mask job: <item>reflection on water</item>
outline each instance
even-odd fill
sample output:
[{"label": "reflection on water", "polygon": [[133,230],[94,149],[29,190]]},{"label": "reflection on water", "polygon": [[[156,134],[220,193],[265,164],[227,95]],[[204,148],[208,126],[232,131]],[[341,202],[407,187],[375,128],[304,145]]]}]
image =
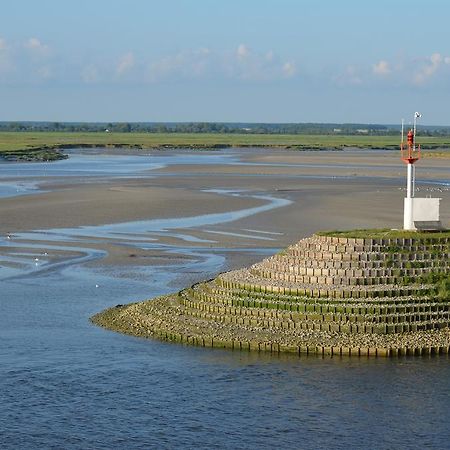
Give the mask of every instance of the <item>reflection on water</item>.
[{"label": "reflection on water", "polygon": [[71,267],[36,278],[2,282],[0,326],[0,386],[0,430],[3,448],[270,448],[360,448],[377,442],[376,448],[406,448],[446,448],[450,399],[450,365],[447,358],[440,357],[417,359],[299,358],[288,355],[269,355],[194,348],[123,336],[91,326],[87,320],[90,315],[112,304],[141,299],[166,292],[165,283],[173,277],[172,267],[158,267],[151,277],[119,278],[102,271]]},{"label": "reflection on water", "polygon": [[8,182],[0,182],[0,198],[19,196],[28,194],[39,193],[43,191],[39,189],[37,182],[10,181]]},{"label": "reflection on water", "polygon": [[[155,220],[105,226],[23,233],[1,241],[0,283],[0,440],[2,449],[49,448],[93,449],[202,448],[264,449],[321,448],[442,449],[448,447],[448,421],[450,417],[450,365],[447,357],[386,359],[301,357],[237,352],[188,347],[120,335],[92,326],[87,319],[93,314],[112,305],[140,300],[180,289],[195,278],[201,279],[223,270],[229,253],[248,251],[262,256],[277,249],[210,248],[191,232],[284,205],[285,200],[259,194],[262,205],[220,215],[212,214],[180,219]],[[95,244],[105,240],[121,245],[174,256],[163,264],[144,267],[90,267],[85,264],[106,256]],[[274,239],[274,233],[263,229],[242,229],[241,233]],[[177,243],[162,242],[167,236],[178,238]],[[257,195],[249,193],[228,192],[223,195]]]},{"label": "reflection on water", "polygon": [[[126,177],[131,178],[149,177],[149,172],[175,164],[190,165],[199,164],[208,165],[229,163],[235,159],[232,154],[214,153],[202,153],[167,155],[149,154],[131,155],[110,155],[102,153],[98,154],[93,149],[89,153],[80,154],[75,151],[70,152],[70,158],[58,161],[37,163],[11,162],[0,161],[0,198],[44,192],[43,186],[51,190],[51,185],[56,179],[63,180],[69,178],[80,177],[93,179]],[[33,179],[39,179],[39,181],[27,181]]]},{"label": "reflection on water", "polygon": [[[168,230],[179,229],[184,229],[225,223],[235,221],[246,217],[291,204],[290,200],[268,196],[233,192],[233,194],[225,193],[225,195],[229,195],[259,199],[268,202],[260,206],[238,210],[220,213],[207,214],[189,217],[181,217],[162,219],[145,220],[96,226],[84,226],[70,229],[60,228],[52,230],[38,231],[30,233],[18,233],[16,236],[22,239],[29,239],[58,240],[63,239],[67,236],[72,239],[74,236],[83,237],[117,238],[119,234],[122,239],[132,240],[141,239],[144,233],[148,233],[155,232],[159,234]],[[192,237],[187,237],[186,240],[192,240]]]},{"label": "reflection on water", "polygon": [[[192,247],[180,250],[178,245],[162,244],[160,238],[175,238],[183,242],[194,244],[216,242],[212,240],[201,239],[188,233],[190,229],[202,229],[207,226],[227,223],[269,210],[291,204],[290,200],[268,196],[258,195],[242,192],[216,190],[217,194],[254,198],[266,202],[259,206],[221,213],[205,214],[197,216],[147,220],[96,226],[86,226],[75,228],[64,228],[17,233],[0,239],[0,262],[3,268],[0,267],[0,279],[4,279],[14,276],[36,274],[58,269],[63,266],[83,263],[106,256],[104,252],[86,246],[90,244],[97,244],[103,240],[108,240],[109,244],[117,244],[162,252],[168,252],[175,251],[189,257],[200,256],[193,253]],[[214,253],[208,255],[204,250],[201,259],[207,258],[208,263],[200,267],[197,260],[197,271],[203,269],[205,273],[215,273],[220,269],[220,264],[213,263],[210,259],[218,259]],[[50,260],[42,258],[42,254],[53,255],[55,251],[66,252],[63,257]],[[20,254],[16,251],[21,248],[36,249],[37,252],[28,255]],[[257,236],[254,232],[252,238],[263,240],[273,240],[267,233]],[[203,230],[212,233],[227,233],[223,231]],[[244,234],[234,233],[235,237],[249,237]],[[70,255],[75,252],[75,256]]]},{"label": "reflection on water", "polygon": [[72,152],[69,159],[44,163],[0,162],[0,179],[13,178],[44,177],[48,176],[63,177],[74,177],[81,176],[86,177],[111,176],[142,176],[142,173],[176,164],[188,165],[201,164],[211,165],[216,164],[226,164],[234,160],[234,156],[230,154],[218,153],[199,153],[168,155],[149,154],[133,155],[125,155],[91,154],[79,154]]},{"label": "reflection on water", "polygon": [[[287,178],[324,179],[335,179],[342,180],[367,178],[367,175],[359,175],[358,170],[390,172],[390,178],[385,177],[386,182],[403,179],[403,175],[399,177],[399,168],[394,166],[378,165],[372,163],[362,164],[349,164],[348,161],[328,163],[294,163],[266,162],[250,162],[240,160],[240,151],[233,149],[211,152],[180,153],[160,154],[154,151],[149,153],[144,150],[138,155],[127,155],[106,154],[100,150],[90,149],[89,152],[80,153],[75,150],[71,151],[69,159],[52,162],[42,163],[5,162],[0,160],[0,198],[41,192],[39,186],[50,189],[54,178],[63,179],[78,177],[96,178],[101,179],[105,177],[149,178],[150,176],[167,177],[175,176],[171,172],[149,174],[151,171],[175,165],[220,165],[224,164],[233,165],[263,167],[287,167],[317,169],[354,169],[355,173],[351,175],[329,174],[284,174]],[[417,185],[434,185],[441,186],[447,190],[450,183],[450,179],[421,180],[418,173]],[[273,174],[245,174],[249,177],[273,177]],[[426,172],[442,171],[441,167],[427,167]],[[27,181],[37,177],[38,182]],[[244,176],[241,174],[233,174],[232,176]],[[222,174],[223,178],[228,174]]]}]

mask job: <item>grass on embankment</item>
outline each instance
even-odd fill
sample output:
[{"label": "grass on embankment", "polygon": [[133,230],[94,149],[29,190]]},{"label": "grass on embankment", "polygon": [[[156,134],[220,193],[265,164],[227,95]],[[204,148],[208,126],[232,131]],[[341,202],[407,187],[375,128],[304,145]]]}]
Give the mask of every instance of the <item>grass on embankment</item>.
[{"label": "grass on embankment", "polygon": [[385,239],[390,239],[413,238],[418,240],[450,237],[450,230],[427,232],[411,231],[387,229],[357,229],[359,230],[340,231],[336,230],[315,232],[315,234],[319,236],[340,237],[344,238]]},{"label": "grass on embankment", "polygon": [[[204,149],[234,147],[277,147],[304,150],[341,149],[345,147],[371,149],[397,149],[399,144],[399,138],[395,136],[325,135],[298,135],[252,134],[175,133],[117,133],[95,132],[90,133],[80,132],[0,132],[0,156],[9,159],[59,159],[62,155],[57,153],[57,149],[84,147],[126,147],[147,149],[152,148],[191,148]],[[420,137],[422,148],[435,149],[450,149],[450,137]],[[444,157],[450,157],[450,150],[431,153]]]},{"label": "grass on embankment", "polygon": [[[335,237],[359,239],[412,239],[417,241],[418,245],[422,242],[429,242],[435,239],[444,238],[450,238],[450,230],[427,232],[398,230],[386,229],[356,229],[358,230],[338,231],[324,231],[314,233],[319,236]],[[430,285],[434,285],[435,297],[443,301],[450,299],[450,274],[439,272],[432,272],[424,276],[415,276],[415,283],[422,283]],[[394,245],[386,247],[387,252],[398,253],[402,250]],[[447,258],[448,251],[436,250],[435,253],[441,258]],[[406,264],[411,268],[423,266],[418,266],[416,261],[411,261]],[[411,282],[410,278],[405,276],[405,281]],[[450,250],[450,244],[446,245]]]}]

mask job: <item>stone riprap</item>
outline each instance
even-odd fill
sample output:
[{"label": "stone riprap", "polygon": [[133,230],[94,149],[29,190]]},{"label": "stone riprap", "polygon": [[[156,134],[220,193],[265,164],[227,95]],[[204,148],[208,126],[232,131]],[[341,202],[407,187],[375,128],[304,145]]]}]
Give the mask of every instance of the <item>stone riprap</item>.
[{"label": "stone riprap", "polygon": [[419,234],[402,238],[398,232],[395,238],[368,238],[316,235],[302,240],[287,249],[248,268],[223,273],[213,280],[197,284],[176,294],[149,301],[111,308],[93,317],[94,323],[124,333],[210,347],[307,354],[370,355],[384,356],[448,353],[450,348],[450,299],[449,295],[450,233]]}]

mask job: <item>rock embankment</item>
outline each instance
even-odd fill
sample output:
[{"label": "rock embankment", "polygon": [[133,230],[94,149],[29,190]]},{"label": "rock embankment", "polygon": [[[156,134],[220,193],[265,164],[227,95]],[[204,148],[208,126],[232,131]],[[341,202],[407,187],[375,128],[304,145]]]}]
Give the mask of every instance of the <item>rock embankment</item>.
[{"label": "rock embankment", "polygon": [[251,267],[222,274],[212,281],[197,284],[178,293],[143,302],[108,309],[92,318],[94,323],[113,330],[142,337],[153,337],[190,344],[211,347],[306,354],[371,355],[383,356],[448,353],[450,349],[450,301],[448,281],[450,264],[450,233],[440,233],[405,237],[388,238],[360,238],[314,235]]}]

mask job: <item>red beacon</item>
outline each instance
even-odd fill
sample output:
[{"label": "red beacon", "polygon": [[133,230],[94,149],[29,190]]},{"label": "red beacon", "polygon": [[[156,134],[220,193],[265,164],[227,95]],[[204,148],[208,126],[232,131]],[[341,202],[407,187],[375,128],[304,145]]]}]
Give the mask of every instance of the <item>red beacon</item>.
[{"label": "red beacon", "polygon": [[401,158],[406,163],[407,172],[406,196],[404,199],[404,222],[403,229],[410,231],[422,230],[431,231],[435,231],[443,229],[440,220],[440,198],[420,197],[415,197],[415,162],[420,159],[420,146],[415,143],[417,123],[417,119],[421,117],[420,112],[415,112],[414,117],[414,127],[408,131],[407,135],[406,144],[403,140],[403,128],[404,122],[402,119],[402,132],[400,150],[401,148]]},{"label": "red beacon", "polygon": [[410,129],[407,134],[407,139],[406,144],[403,140],[403,128],[402,131],[402,141],[400,146],[401,152],[401,157],[403,161],[407,164],[413,164],[420,159],[420,145],[416,145],[415,141],[416,127],[416,121],[414,124],[414,130]]},{"label": "red beacon", "polygon": [[414,115],[414,127],[408,131],[406,145],[404,141],[404,122],[402,119],[401,140],[400,148],[401,150],[401,158],[407,165],[407,183],[406,196],[404,204],[404,230],[415,230],[413,206],[414,206],[415,188],[415,168],[414,163],[420,159],[420,146],[416,147],[415,138],[416,134],[417,118],[421,117],[420,113],[416,112]]}]

